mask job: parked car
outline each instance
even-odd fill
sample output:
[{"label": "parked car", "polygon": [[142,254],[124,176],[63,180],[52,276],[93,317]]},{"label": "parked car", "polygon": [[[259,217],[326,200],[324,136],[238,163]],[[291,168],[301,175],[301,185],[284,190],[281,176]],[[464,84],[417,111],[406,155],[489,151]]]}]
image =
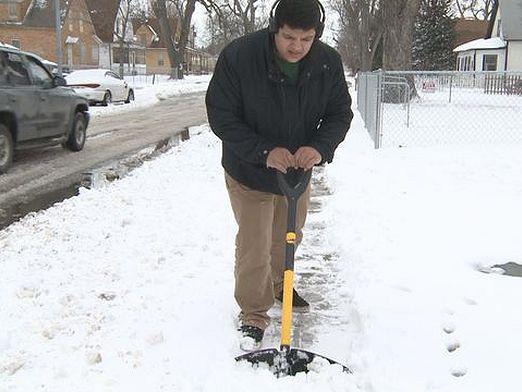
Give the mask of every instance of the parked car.
[{"label": "parked car", "polygon": [[129,103],[134,100],[134,90],[129,86],[127,82],[114,72],[106,69],[94,69],[90,70],[82,70],[74,71],[65,77],[68,86],[72,87],[77,93],[87,98],[90,104],[100,104],[106,106],[114,102],[120,102]]},{"label": "parked car", "polygon": [[86,138],[86,132],[89,122],[88,101],[77,94],[71,89],[66,87],[65,79],[59,76],[52,76],[47,69],[37,57],[17,49],[0,45],[0,173],[5,173],[12,164],[14,151],[20,149],[39,147],[59,144],[73,151],[79,151],[83,149]]}]

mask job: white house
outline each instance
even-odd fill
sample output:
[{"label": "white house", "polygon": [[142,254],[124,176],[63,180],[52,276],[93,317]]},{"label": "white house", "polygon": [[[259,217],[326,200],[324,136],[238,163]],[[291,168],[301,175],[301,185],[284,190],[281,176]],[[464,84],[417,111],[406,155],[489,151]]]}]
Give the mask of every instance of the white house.
[{"label": "white house", "polygon": [[457,47],[452,51],[457,52],[456,69],[464,71],[518,71],[522,72],[522,0],[497,0],[494,6],[491,20],[485,38],[467,42]]}]

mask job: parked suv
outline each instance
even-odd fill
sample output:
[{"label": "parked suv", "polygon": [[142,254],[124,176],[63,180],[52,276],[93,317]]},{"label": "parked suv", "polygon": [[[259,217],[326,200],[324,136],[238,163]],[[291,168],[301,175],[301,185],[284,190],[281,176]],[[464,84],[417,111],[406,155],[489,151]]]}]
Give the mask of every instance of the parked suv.
[{"label": "parked suv", "polygon": [[41,61],[32,55],[10,47],[0,45],[0,173],[6,172],[12,163],[14,150],[47,146],[55,144],[59,144],[73,151],[80,151],[84,146],[89,118],[88,101],[75,93],[72,89],[65,87],[66,83],[62,77],[51,75]]}]

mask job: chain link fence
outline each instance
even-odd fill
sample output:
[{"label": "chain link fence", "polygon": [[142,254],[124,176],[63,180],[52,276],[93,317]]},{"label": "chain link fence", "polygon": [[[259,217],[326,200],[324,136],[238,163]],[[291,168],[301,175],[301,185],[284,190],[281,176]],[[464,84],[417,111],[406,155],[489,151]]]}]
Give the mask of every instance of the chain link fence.
[{"label": "chain link fence", "polygon": [[414,72],[391,72],[377,71],[357,74],[358,108],[376,148],[389,147],[491,143],[522,143],[522,73],[506,72]]}]

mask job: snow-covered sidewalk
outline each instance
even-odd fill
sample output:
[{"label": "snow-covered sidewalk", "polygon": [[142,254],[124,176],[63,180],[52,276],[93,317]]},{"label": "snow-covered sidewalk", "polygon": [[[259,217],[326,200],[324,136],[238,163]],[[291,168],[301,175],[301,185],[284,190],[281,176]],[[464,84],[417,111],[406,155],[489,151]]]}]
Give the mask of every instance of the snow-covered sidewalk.
[{"label": "snow-covered sidewalk", "polygon": [[[233,299],[233,261],[235,226],[224,185],[219,142],[204,126],[202,132],[154,161],[148,162],[123,179],[100,189],[83,190],[79,196],[32,215],[0,232],[0,391],[16,391],[265,391],[467,391],[480,392],[521,390],[517,370],[522,344],[517,335],[522,329],[522,278],[479,272],[494,264],[522,261],[519,223],[522,219],[521,198],[522,146],[492,146],[373,150],[358,114],[349,135],[338,152],[334,164],[316,172],[317,189],[296,268],[298,285],[314,303],[310,315],[297,316],[294,337],[301,347],[335,358],[355,370],[352,377],[333,369],[278,380],[265,370],[256,371],[232,360],[237,353],[233,321],[238,311]],[[270,331],[267,344],[277,344],[277,329]]]}]

